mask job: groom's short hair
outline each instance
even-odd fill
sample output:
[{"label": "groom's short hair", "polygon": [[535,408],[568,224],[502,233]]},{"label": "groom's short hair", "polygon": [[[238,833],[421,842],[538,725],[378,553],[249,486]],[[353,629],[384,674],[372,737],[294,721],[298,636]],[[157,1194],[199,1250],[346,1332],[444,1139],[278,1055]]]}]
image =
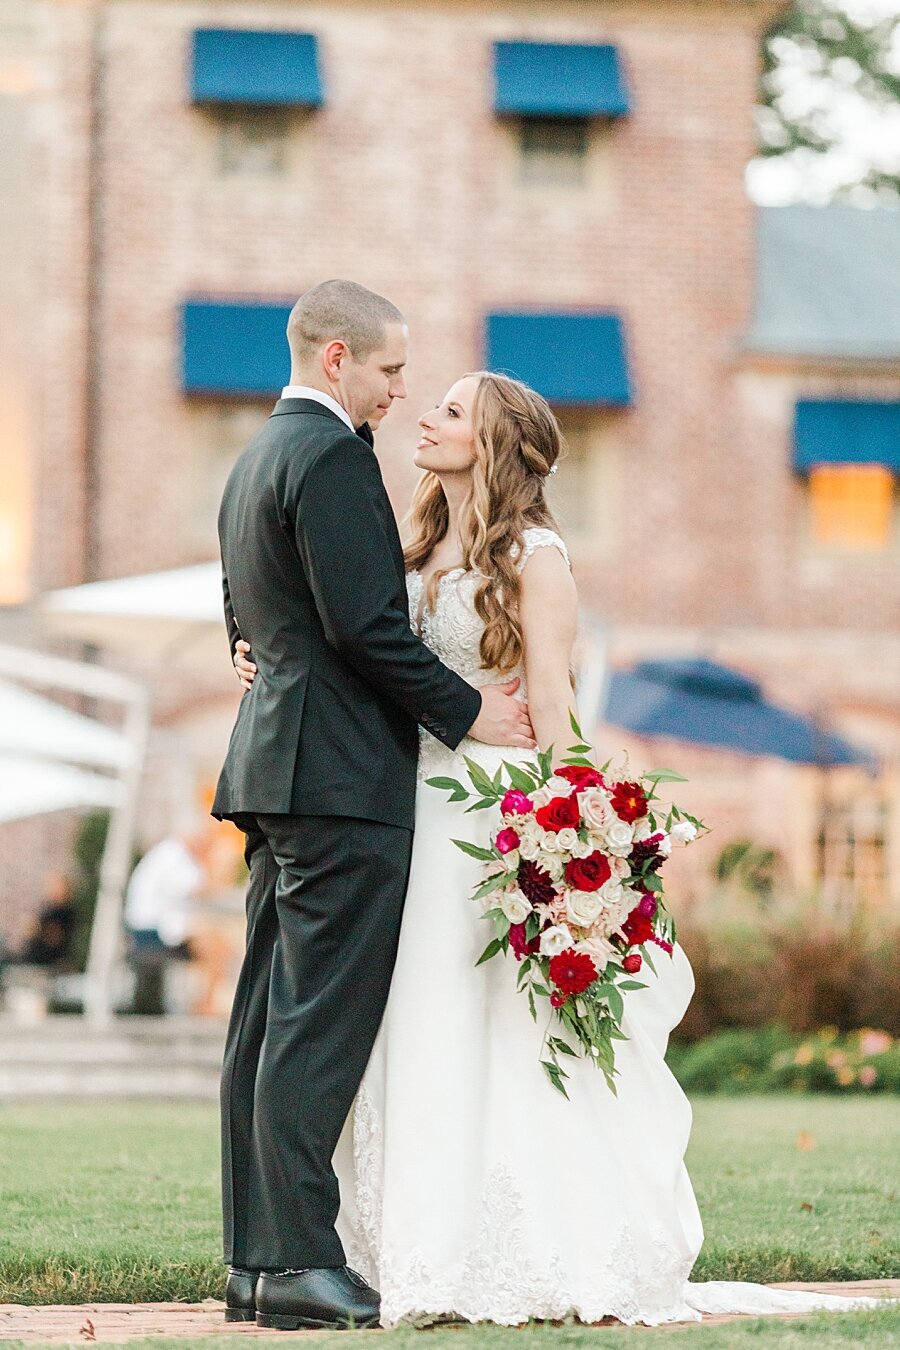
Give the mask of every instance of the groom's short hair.
[{"label": "groom's short hair", "polygon": [[403,315],[388,299],[353,281],[336,279],[323,282],[301,295],[292,309],[287,326],[287,335],[293,363],[302,367],[307,365],[322,346],[337,339],[344,341],[356,362],[362,362],[384,343],[386,326],[390,322],[405,323]]}]

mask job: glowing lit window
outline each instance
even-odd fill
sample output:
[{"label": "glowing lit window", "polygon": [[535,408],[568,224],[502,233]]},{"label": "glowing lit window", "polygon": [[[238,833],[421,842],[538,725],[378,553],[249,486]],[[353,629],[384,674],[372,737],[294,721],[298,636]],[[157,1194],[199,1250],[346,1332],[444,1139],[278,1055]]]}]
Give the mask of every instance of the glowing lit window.
[{"label": "glowing lit window", "polygon": [[890,542],[893,510],[894,478],[890,470],[878,464],[821,464],[810,468],[809,483],[813,535],[817,544],[827,547],[859,551],[876,551],[886,548]]}]

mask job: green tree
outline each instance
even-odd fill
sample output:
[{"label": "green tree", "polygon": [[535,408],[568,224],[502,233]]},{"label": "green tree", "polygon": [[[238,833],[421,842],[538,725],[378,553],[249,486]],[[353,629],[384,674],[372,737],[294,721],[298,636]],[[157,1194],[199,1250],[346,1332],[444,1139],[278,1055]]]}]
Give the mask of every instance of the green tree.
[{"label": "green tree", "polygon": [[872,136],[868,152],[848,167],[848,180],[836,188],[835,196],[858,195],[860,187],[880,196],[900,195],[900,3],[892,5],[885,0],[799,0],[768,32],[765,39],[760,105],[758,112],[760,156],[792,156],[797,160],[840,150],[854,101],[864,100],[881,114],[883,132]]}]

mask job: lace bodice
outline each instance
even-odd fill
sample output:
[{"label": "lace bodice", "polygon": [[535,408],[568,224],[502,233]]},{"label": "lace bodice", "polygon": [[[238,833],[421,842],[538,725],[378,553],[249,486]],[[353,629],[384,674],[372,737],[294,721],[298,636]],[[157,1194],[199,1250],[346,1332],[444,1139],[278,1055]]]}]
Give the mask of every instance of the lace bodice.
[{"label": "lace bodice", "polygon": [[[446,573],[440,580],[434,606],[423,608],[419,633],[425,643],[449,667],[474,687],[518,677],[522,681],[518,695],[524,699],[526,692],[522,665],[505,675],[481,666],[480,645],[484,625],[475,608],[474,599],[481,576],[456,568]],[[486,747],[466,737],[454,754],[423,729],[420,733],[420,778],[448,770],[450,760],[459,760],[466,754],[487,765],[498,765],[504,756],[502,748]],[[520,572],[538,547],[555,547],[569,560],[566,546],[558,534],[548,528],[532,527],[524,531],[522,548],[516,564]],[[424,579],[417,570],[406,574],[412,627],[416,628],[422,602]]]}]

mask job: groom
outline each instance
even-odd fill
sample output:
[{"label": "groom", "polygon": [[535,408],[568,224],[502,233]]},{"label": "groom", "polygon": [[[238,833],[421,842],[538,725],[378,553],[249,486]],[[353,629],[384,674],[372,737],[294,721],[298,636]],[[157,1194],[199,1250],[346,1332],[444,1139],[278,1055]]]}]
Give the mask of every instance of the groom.
[{"label": "groom", "polygon": [[476,690],[444,666],[410,630],[401,542],[372,447],[372,434],[396,398],[403,398],[409,332],[396,306],[354,282],[330,280],[303,294],[290,315],[291,381],[267,423],[237,461],[225,489],[219,519],[226,621],[232,650],[242,637],[250,643],[259,674],[241,701],[212,812],[234,820],[245,834],[248,867],[247,944],[228,1032],[222,1077],[222,1151],[225,1260],[229,1263],[226,1318],[276,1327],[374,1325],[379,1321],[379,1295],[348,1267],[334,1226],[340,1201],[331,1159],[371,1051],[385,1005],[395,957],[411,852],[419,724],[452,748],[466,735],[497,745],[534,745],[526,709],[511,696],[518,682]]}]

